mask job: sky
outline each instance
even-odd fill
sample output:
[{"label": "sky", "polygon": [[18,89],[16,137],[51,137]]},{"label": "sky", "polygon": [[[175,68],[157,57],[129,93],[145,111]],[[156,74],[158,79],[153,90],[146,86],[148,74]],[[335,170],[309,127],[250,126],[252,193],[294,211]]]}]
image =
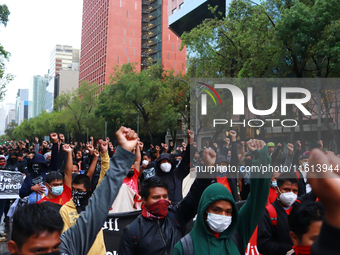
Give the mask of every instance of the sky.
[{"label": "sky", "polygon": [[29,87],[29,82],[34,75],[44,75],[48,73],[50,52],[56,44],[69,45],[80,50],[81,40],[82,10],[83,0],[2,0],[0,4],[6,4],[11,13],[6,27],[0,25],[0,44],[2,44],[5,50],[11,53],[9,62],[6,62],[6,72],[14,75],[15,79],[7,85],[7,90],[4,101],[0,103],[0,105],[8,103],[15,103],[18,89],[24,89]]}]

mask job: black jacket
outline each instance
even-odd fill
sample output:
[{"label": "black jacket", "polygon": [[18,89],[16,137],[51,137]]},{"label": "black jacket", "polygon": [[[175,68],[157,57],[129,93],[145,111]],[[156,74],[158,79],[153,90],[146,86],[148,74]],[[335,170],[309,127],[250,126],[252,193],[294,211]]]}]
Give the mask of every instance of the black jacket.
[{"label": "black jacket", "polygon": [[[118,253],[124,255],[140,254],[141,255],[159,255],[166,254],[170,255],[175,244],[184,236],[185,232],[186,224],[195,216],[200,198],[204,190],[212,181],[208,179],[203,179],[196,179],[188,194],[181,202],[176,205],[170,205],[167,216],[161,220],[153,221],[155,220],[150,220],[140,215],[129,225],[125,228],[121,239],[120,248]],[[132,236],[137,236],[137,237],[134,243]]]},{"label": "black jacket", "polygon": [[[292,249],[293,244],[289,235],[290,230],[288,223],[288,215],[276,199],[273,203],[274,208],[276,209],[277,215],[277,224],[276,229],[273,225],[267,210],[265,210],[260,221],[258,225],[257,246],[259,252],[264,255],[285,255],[288,251]],[[315,195],[311,192],[297,199],[300,201],[315,201],[316,199]],[[293,203],[293,207],[299,204],[298,202]]]},{"label": "black jacket", "polygon": [[[168,192],[169,200],[176,203],[180,202],[183,198],[182,193],[182,183],[184,178],[189,174],[190,170],[189,166],[190,162],[190,146],[188,146],[181,161],[181,162],[177,168],[175,168],[175,164],[171,158],[171,154],[167,153],[162,153],[159,157],[156,164],[155,170],[155,174],[166,182],[168,186]],[[164,159],[168,159],[171,163],[172,167],[171,171],[167,173],[163,172],[160,168],[160,161]]]}]

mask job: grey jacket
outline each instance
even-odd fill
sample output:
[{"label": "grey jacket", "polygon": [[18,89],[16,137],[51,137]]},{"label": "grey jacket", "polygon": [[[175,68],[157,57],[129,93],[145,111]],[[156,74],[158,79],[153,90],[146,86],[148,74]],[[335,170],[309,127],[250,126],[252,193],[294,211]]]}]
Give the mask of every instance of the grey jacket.
[{"label": "grey jacket", "polygon": [[60,252],[61,254],[76,255],[86,255],[92,246],[100,229],[101,229],[107,217],[109,211],[118,193],[124,179],[128,173],[132,164],[134,163],[135,157],[136,155],[120,147],[119,146],[110,161],[110,168],[107,172],[101,183],[95,191],[89,201],[89,205],[87,206],[85,211],[81,212],[80,216],[77,220],[76,224],[61,235],[60,240],[61,238]]}]

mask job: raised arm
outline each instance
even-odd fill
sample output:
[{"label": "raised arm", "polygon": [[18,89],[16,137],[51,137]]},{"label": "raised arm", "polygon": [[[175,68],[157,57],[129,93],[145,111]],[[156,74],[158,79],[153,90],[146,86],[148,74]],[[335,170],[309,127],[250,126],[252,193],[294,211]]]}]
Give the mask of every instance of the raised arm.
[{"label": "raised arm", "polygon": [[58,170],[59,152],[59,148],[58,137],[56,133],[51,133],[50,136],[52,143],[53,141],[51,156],[51,161],[49,167],[49,169],[53,171],[57,171]]},{"label": "raised arm", "polygon": [[139,141],[138,142],[138,143],[136,147],[136,158],[134,163],[134,167],[138,172],[140,171],[141,155],[141,145],[143,148],[143,143]]},{"label": "raised arm", "polygon": [[97,163],[99,156],[99,152],[96,150],[93,151],[93,156],[91,164],[87,172],[88,177],[89,175],[90,180],[92,180],[92,177],[95,171]]},{"label": "raised arm", "polygon": [[237,135],[236,131],[232,130],[229,133],[231,137],[232,145],[231,152],[231,156],[230,165],[233,166],[237,166],[238,162],[237,145],[236,141]]},{"label": "raised arm", "polygon": [[101,170],[100,175],[97,186],[97,188],[103,179],[107,171],[110,167],[110,159],[108,153],[108,143],[101,140],[98,142],[100,143],[101,159]]},{"label": "raised arm", "polygon": [[[265,142],[261,140],[250,140],[246,143],[249,150],[254,156],[252,163],[252,166],[262,171],[260,172],[252,172],[251,178],[250,192],[247,199],[246,203],[242,206],[239,212],[239,221],[238,230],[240,235],[243,239],[244,249],[245,250],[248,242],[261,218],[264,209],[266,205],[269,193],[271,172],[268,170],[268,166],[272,163],[268,153],[268,149]],[[265,166],[267,168],[267,172],[263,171]]]},{"label": "raised arm", "polygon": [[71,188],[72,178],[73,159],[72,156],[72,154],[73,150],[68,144],[64,144],[62,147],[63,149],[67,154],[67,161],[65,170],[65,174],[64,181],[65,185]]},{"label": "raised arm", "polygon": [[110,167],[101,183],[97,188],[90,199],[89,204],[84,212],[81,212],[80,216],[77,220],[76,224],[61,235],[61,239],[60,252],[68,254],[87,254],[93,243],[99,231],[102,227],[105,221],[110,208],[118,193],[123,181],[135,159],[135,154],[131,153],[131,152],[136,145],[138,140],[138,136],[133,130],[122,127],[116,133],[119,146],[110,162]]},{"label": "raised arm", "polygon": [[241,147],[240,154],[238,156],[238,161],[241,161],[245,154],[245,142],[243,141],[241,141]]},{"label": "raised arm", "polygon": [[[206,187],[212,183],[211,175],[206,178],[202,178],[203,176],[198,176],[191,187],[189,192],[185,198],[176,206],[177,213],[179,217],[185,224],[193,218],[197,212],[197,208],[202,194]],[[209,148],[204,150],[203,156],[206,167],[213,166],[215,165],[216,157],[216,152],[211,148]],[[201,173],[196,173],[199,174]]]},{"label": "raised arm", "polygon": [[194,132],[190,130],[187,130],[188,141],[188,145],[185,151],[182,159],[180,164],[179,165],[176,169],[175,172],[177,176],[180,180],[183,180],[190,172],[190,167],[189,169],[190,163],[190,148],[192,145],[194,138]]}]

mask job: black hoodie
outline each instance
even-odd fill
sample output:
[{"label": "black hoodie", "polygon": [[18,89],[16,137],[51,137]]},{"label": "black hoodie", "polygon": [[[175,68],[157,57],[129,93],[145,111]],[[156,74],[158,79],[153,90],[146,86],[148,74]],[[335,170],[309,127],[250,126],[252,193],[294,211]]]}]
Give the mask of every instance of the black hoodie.
[{"label": "black hoodie", "polygon": [[[189,174],[190,170],[189,166],[190,164],[190,146],[188,146],[178,167],[177,168],[171,157],[171,154],[167,153],[162,153],[159,157],[156,163],[155,171],[156,175],[166,182],[168,186],[168,192],[169,200],[175,203],[179,202],[183,199],[182,192],[182,183],[184,178]],[[160,169],[160,163],[164,158],[170,161],[172,165],[170,172],[166,173]]]}]

